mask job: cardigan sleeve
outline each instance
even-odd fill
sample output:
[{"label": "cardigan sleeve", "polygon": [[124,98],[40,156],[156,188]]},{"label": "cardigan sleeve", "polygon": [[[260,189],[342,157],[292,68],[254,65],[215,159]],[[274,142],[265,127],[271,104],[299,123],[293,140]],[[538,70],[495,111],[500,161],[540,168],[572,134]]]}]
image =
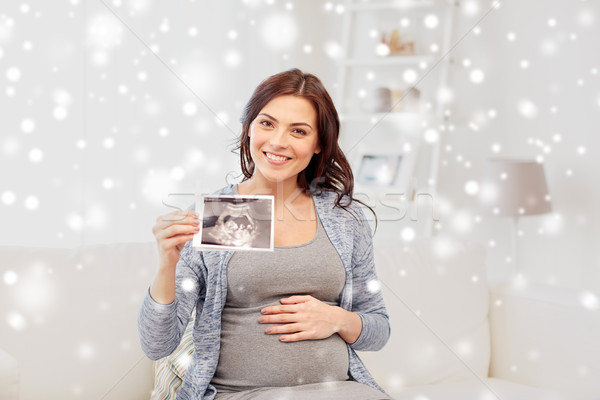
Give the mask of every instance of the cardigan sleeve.
[{"label": "cardigan sleeve", "polygon": [[197,312],[201,311],[206,290],[204,276],[198,262],[203,262],[201,253],[192,258],[193,249],[191,240],[182,249],[181,255],[176,267],[176,293],[175,300],[169,304],[159,304],[151,297],[149,289],[144,299],[138,317],[138,331],[140,339],[141,348],[148,358],[155,360],[168,356],[176,349],[180,342],[183,333],[189,321],[193,308],[197,308]]},{"label": "cardigan sleeve", "polygon": [[388,315],[381,291],[381,284],[377,277],[374,261],[374,254],[371,230],[361,209],[357,207],[353,210],[357,217],[352,255],[352,311],[358,314],[362,321],[362,330],[357,340],[349,346],[355,350],[370,351],[380,350],[388,341],[391,331]]}]

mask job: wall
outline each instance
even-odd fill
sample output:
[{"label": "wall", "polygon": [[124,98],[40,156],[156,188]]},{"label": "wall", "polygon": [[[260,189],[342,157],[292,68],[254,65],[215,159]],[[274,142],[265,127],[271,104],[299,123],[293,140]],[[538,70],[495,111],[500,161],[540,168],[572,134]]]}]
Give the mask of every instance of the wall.
[{"label": "wall", "polygon": [[[152,240],[151,229],[156,216],[172,210],[162,203],[188,205],[190,196],[171,194],[213,191],[238,172],[237,155],[229,151],[240,128],[238,120],[243,105],[260,79],[293,65],[318,74],[333,93],[335,88],[343,12],[342,2],[258,0],[178,3],[177,7],[147,0],[71,1],[58,4],[34,0],[27,3],[11,2],[0,9],[0,102],[1,162],[0,211],[3,223],[0,239],[1,244],[67,247],[82,244]],[[504,2],[490,14],[491,1],[464,0],[458,20],[452,70],[453,96],[448,129],[441,135],[443,154],[440,171],[438,204],[442,216],[437,232],[487,243],[490,274],[504,276],[513,266],[505,261],[510,252],[511,222],[479,214],[476,195],[465,192],[465,183],[478,180],[482,164],[487,156],[543,157],[554,208],[552,215],[522,219],[519,261],[529,279],[599,291],[598,212],[593,206],[599,200],[596,132],[600,116],[599,59],[596,43],[600,5],[591,1],[550,1]],[[396,235],[403,223],[384,222],[379,235]]]},{"label": "wall", "polygon": [[[477,209],[477,194],[469,195],[465,189],[466,182],[480,180],[484,160],[489,157],[523,157],[543,161],[554,212],[548,215],[521,217],[518,256],[519,270],[529,279],[559,285],[598,291],[600,287],[600,255],[597,248],[600,214],[595,206],[600,199],[600,192],[594,182],[599,181],[597,127],[600,121],[600,54],[593,50],[599,33],[598,20],[600,9],[597,2],[529,1],[524,2],[502,2],[500,7],[483,17],[490,7],[482,2],[464,2],[463,6],[478,4],[480,9],[472,14],[460,13],[457,36],[470,31],[455,49],[453,73],[454,100],[449,107],[453,113],[450,122],[456,126],[444,139],[444,146],[450,146],[444,153],[440,179],[440,190],[447,211],[442,219],[443,231],[488,244],[488,269],[492,275],[505,276],[515,270],[511,257],[512,220],[483,215]],[[475,84],[470,75],[477,70],[483,72],[483,81]]]},{"label": "wall", "polygon": [[254,87],[264,78],[292,65],[310,69],[331,83],[332,62],[323,47],[327,40],[336,40],[335,36],[327,36],[326,22],[342,17],[314,1],[293,3],[257,0],[208,2],[190,1],[173,6],[166,3],[141,0],[105,1],[74,0],[57,4],[41,1],[3,3],[0,13],[0,63],[2,90],[0,98],[1,170],[2,180],[0,210],[3,223],[0,242],[6,245],[32,245],[67,247],[82,244],[154,240],[150,230],[157,216],[173,210],[162,203],[184,207],[192,203],[189,193],[215,191],[240,171],[234,143],[240,131],[239,116]]}]

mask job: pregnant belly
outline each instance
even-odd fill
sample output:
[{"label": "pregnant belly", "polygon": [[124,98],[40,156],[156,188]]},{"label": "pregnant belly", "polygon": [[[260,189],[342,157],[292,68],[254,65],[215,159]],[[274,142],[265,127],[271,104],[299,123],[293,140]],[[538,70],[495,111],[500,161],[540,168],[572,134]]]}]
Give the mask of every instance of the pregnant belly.
[{"label": "pregnant belly", "polygon": [[329,381],[342,381],[348,379],[348,352],[346,343],[336,334],[322,340],[309,340],[287,343],[281,342],[278,335],[267,335],[264,331],[268,325],[258,323],[260,308],[255,309],[233,309],[223,313],[222,321],[221,345],[219,362],[212,384],[233,390],[244,390],[268,386],[291,386]]}]

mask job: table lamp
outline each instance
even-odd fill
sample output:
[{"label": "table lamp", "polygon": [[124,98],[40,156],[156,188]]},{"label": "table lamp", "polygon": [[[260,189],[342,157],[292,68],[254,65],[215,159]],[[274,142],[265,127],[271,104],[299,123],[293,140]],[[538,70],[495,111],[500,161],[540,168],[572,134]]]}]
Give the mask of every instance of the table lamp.
[{"label": "table lamp", "polygon": [[485,212],[496,216],[513,217],[513,231],[512,250],[515,272],[519,272],[519,267],[517,262],[518,230],[519,218],[522,216],[543,214],[551,212],[551,203],[544,172],[543,165],[535,160],[500,158],[487,159],[484,167],[482,183],[480,193],[480,202]]}]

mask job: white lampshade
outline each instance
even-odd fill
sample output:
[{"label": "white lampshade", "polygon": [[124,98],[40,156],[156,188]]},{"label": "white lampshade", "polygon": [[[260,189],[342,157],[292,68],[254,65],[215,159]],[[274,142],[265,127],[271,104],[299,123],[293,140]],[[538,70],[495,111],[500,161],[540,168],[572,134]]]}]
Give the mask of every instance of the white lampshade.
[{"label": "white lampshade", "polygon": [[551,203],[544,172],[543,165],[534,160],[493,158],[487,161],[484,168],[480,194],[481,203],[485,211],[497,216],[516,216],[542,214],[551,212]]}]

